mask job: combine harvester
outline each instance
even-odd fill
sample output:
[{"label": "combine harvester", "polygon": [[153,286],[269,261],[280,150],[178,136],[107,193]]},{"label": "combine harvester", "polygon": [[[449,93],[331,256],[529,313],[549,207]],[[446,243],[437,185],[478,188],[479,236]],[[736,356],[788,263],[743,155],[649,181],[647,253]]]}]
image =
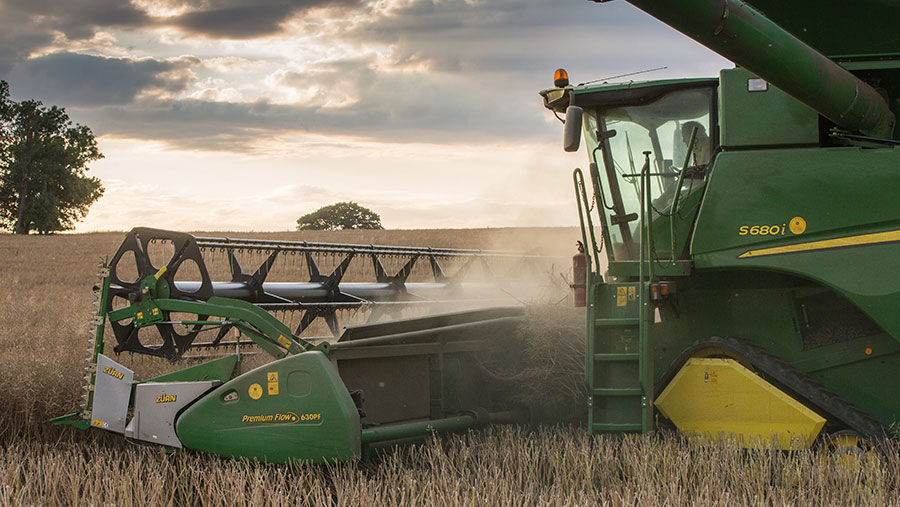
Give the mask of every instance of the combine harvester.
[{"label": "combine harvester", "polygon": [[[56,424],[101,428],[139,441],[275,462],[293,461],[327,462],[360,458],[379,446],[420,438],[433,432],[455,431],[496,422],[521,422],[529,419],[528,411],[507,402],[509,387],[480,361],[500,353],[507,356],[524,310],[516,298],[531,298],[548,287],[535,283],[535,273],[557,259],[510,252],[197,237],[163,230],[135,228],[127,236],[111,260],[100,265],[81,411],[54,419]],[[124,352],[169,359],[212,360],[138,382],[134,371],[104,354],[104,330],[111,330],[116,342],[112,349],[117,355]],[[354,258],[368,258],[375,272],[375,282],[343,282]],[[252,346],[270,355],[272,361],[244,373],[242,349]],[[367,324],[339,328],[338,313],[369,311]],[[417,259],[428,260],[432,282],[408,282]],[[298,268],[308,273],[308,282],[266,281],[279,264],[285,265],[283,276],[296,278]],[[225,261],[230,281],[215,281],[209,259]],[[530,274],[533,279],[520,282],[493,273],[504,265],[513,274]],[[322,320],[334,335],[326,338],[306,336]],[[403,309],[420,307],[431,316],[397,319]],[[241,268],[240,258],[263,259],[252,275]],[[236,350],[219,357],[186,353],[223,348]],[[490,282],[467,281],[476,265]],[[434,310],[466,306],[475,310],[433,314]],[[391,259],[400,269],[393,275],[383,264]],[[320,271],[321,260],[332,261],[330,272]],[[458,267],[452,277],[444,272],[451,263]],[[377,323],[382,316],[395,318]]]},{"label": "combine harvester", "polygon": [[[575,257],[576,295],[587,308],[586,376],[589,432],[653,432],[659,415],[689,434],[740,439],[747,446],[807,449],[824,429],[841,449],[880,439],[900,418],[900,399],[890,388],[900,373],[900,203],[893,194],[900,185],[900,156],[892,111],[900,106],[900,50],[889,36],[900,6],[871,0],[852,4],[765,0],[628,0],[741,66],[713,78],[570,86],[560,70],[553,88],[541,92],[546,108],[565,115],[565,150],[577,151],[583,131],[590,158],[588,183],[579,169],[574,175],[585,252]],[[493,353],[512,360],[521,308],[491,308],[348,327],[340,334],[338,310],[369,308],[395,314],[397,308],[479,298],[483,307],[497,304],[489,286],[469,284],[445,275],[439,260],[462,259],[465,264],[511,258],[511,253],[203,238],[152,229],[134,229],[101,274],[82,410],[54,421],[83,428],[98,427],[141,441],[276,462],[299,460],[321,462],[359,458],[380,445],[492,423],[537,420],[511,404],[503,382],[482,361]],[[129,369],[104,354],[104,329],[111,329],[117,342],[112,350],[177,359],[195,348],[257,346],[275,360],[243,373],[240,352],[138,383]],[[280,255],[304,261],[310,281],[265,281]],[[371,256],[376,282],[342,282],[353,257]],[[434,282],[407,283],[414,261],[429,258]],[[230,281],[213,281],[203,252],[226,260]],[[238,260],[241,250],[266,254],[254,274],[244,272]],[[299,336],[323,319],[337,339],[309,340]],[[155,240],[174,246],[171,254],[156,262],[149,253]],[[386,255],[409,259],[393,276],[380,262]],[[315,261],[317,255],[339,256],[326,275]],[[301,315],[295,327],[273,316],[279,312]]]},{"label": "combine harvester", "polygon": [[868,0],[853,3],[767,0],[627,0],[738,65],[722,71],[718,79],[683,79],[570,86],[564,70],[557,71],[554,88],[541,92],[546,108],[565,115],[564,150],[577,151],[583,130],[590,166],[587,184],[581,170],[573,173],[583,233],[587,316],[587,405],[589,432],[652,432],[659,413],[684,432],[709,438],[736,437],[745,444],[807,449],[824,429],[836,446],[856,446],[861,439],[877,440],[900,421],[900,397],[892,389],[900,373],[900,215],[900,146],[894,116],[900,104],[900,43],[891,34],[900,15],[899,3]]}]

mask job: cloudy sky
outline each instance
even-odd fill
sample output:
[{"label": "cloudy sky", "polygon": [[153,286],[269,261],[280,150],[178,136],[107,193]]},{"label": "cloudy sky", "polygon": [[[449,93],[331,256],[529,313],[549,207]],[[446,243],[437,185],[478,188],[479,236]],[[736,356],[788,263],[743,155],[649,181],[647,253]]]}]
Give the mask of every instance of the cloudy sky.
[{"label": "cloudy sky", "polygon": [[288,230],[299,216],[332,202],[354,200],[379,212],[387,228],[534,226],[574,225],[577,221],[571,187],[571,169],[586,162],[586,155],[561,152],[561,125],[543,108],[537,91],[550,86],[555,68],[566,67],[575,83],[664,66],[668,68],[639,78],[711,76],[730,64],[621,0],[603,4],[579,0],[130,0],[0,0],[0,79],[8,80],[14,100],[34,98],[66,108],[74,120],[93,128],[106,159],[91,164],[91,174],[102,178],[107,191],[77,230],[123,230],[139,225],[188,230]]}]

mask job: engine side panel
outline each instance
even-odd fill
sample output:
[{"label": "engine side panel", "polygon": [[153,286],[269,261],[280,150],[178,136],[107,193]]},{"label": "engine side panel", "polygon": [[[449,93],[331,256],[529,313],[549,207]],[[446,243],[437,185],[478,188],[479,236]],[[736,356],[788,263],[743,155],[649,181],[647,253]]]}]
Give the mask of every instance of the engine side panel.
[{"label": "engine side panel", "polygon": [[833,148],[819,149],[769,150],[721,153],[717,158],[697,220],[691,250],[697,271],[716,269],[764,270],[793,274],[835,289],[855,304],[892,337],[900,337],[900,271],[900,204],[895,196],[900,180],[900,151],[892,149]]}]

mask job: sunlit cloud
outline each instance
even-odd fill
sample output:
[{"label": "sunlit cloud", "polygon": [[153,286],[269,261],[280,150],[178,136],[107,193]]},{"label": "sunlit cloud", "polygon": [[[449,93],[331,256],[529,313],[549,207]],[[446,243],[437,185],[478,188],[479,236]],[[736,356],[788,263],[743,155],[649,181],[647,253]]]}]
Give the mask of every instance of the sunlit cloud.
[{"label": "sunlit cloud", "polygon": [[128,49],[119,45],[118,40],[113,32],[99,31],[93,34],[91,38],[70,40],[63,32],[57,31],[54,33],[52,42],[42,47],[36,49],[29,55],[29,59],[33,59],[43,57],[55,53],[87,53],[108,56],[125,56],[129,55]]}]

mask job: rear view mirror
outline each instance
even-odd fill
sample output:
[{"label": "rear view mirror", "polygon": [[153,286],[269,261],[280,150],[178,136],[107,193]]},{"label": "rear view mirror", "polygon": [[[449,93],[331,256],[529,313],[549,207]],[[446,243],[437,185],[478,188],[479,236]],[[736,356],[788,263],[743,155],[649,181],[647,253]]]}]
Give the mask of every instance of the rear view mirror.
[{"label": "rear view mirror", "polygon": [[580,144],[582,124],[582,120],[583,108],[576,106],[569,106],[566,111],[566,116],[564,128],[564,136],[563,147],[566,152],[573,152],[578,151]]}]

